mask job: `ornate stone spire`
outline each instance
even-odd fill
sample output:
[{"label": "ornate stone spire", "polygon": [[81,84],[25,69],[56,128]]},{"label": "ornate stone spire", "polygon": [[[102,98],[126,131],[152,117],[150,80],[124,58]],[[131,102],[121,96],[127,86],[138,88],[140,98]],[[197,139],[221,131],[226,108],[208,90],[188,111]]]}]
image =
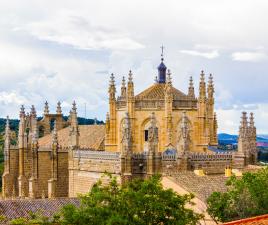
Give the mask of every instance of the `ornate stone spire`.
[{"label": "ornate stone spire", "polygon": [[114,101],[115,99],[116,88],[115,85],[114,74],[112,73],[110,77],[109,92],[109,99],[110,101]]},{"label": "ornate stone spire", "polygon": [[30,112],[31,117],[37,118],[36,117],[36,111],[34,105],[32,105],[31,108],[31,114]]},{"label": "ornate stone spire", "polygon": [[171,73],[169,69],[168,68],[167,79],[167,84],[171,84],[172,86],[172,82]]},{"label": "ornate stone spire", "polygon": [[242,138],[247,138],[248,132],[248,123],[247,112],[242,112],[241,122],[239,132],[239,136]]},{"label": "ornate stone spire", "polygon": [[208,99],[213,100],[214,96],[213,97],[214,93],[214,89],[213,78],[212,74],[210,74],[209,78],[207,91],[208,93]]},{"label": "ornate stone spire", "polygon": [[79,145],[79,134],[80,136],[78,123],[77,116],[77,109],[75,101],[74,100],[72,109],[70,113],[70,130],[69,134],[70,138],[69,141],[70,145],[72,148],[80,146]]},{"label": "ornate stone spire", "polygon": [[167,81],[165,85],[165,93],[166,99],[167,101],[171,101],[172,99],[172,85],[171,74],[170,70],[168,70],[167,77]]},{"label": "ornate stone spire", "polygon": [[58,101],[57,106],[56,114],[57,113],[58,114],[62,114],[61,103],[62,102]]},{"label": "ornate stone spire", "polygon": [[49,108],[47,100],[45,103],[44,110],[44,115],[50,114],[49,113]]},{"label": "ornate stone spire", "polygon": [[25,145],[23,145],[24,141],[24,137],[25,129],[24,131],[25,125],[25,109],[23,105],[22,104],[20,111],[20,115],[19,130],[19,144],[21,148]]},{"label": "ornate stone spire", "polygon": [[202,69],[200,76],[199,92],[199,100],[201,101],[205,101],[206,99],[206,89],[205,76],[204,72]]},{"label": "ornate stone spire", "polygon": [[161,62],[159,66],[158,67],[158,83],[166,83],[166,71],[167,67],[165,66],[164,61],[163,51],[164,47],[162,45],[161,48],[162,51],[161,56]]},{"label": "ornate stone spire", "polygon": [[251,111],[250,116],[249,129],[248,127],[250,135],[253,140],[256,139],[256,129],[254,119],[254,115]]},{"label": "ornate stone spire", "polygon": [[249,123],[251,128],[255,127],[254,116],[254,115],[251,111],[250,116],[250,122]]},{"label": "ornate stone spire", "polygon": [[122,79],[121,92],[121,96],[122,98],[126,98],[126,84],[124,75]]},{"label": "ornate stone spire", "polygon": [[133,76],[131,69],[129,72],[128,79],[128,84],[127,93],[127,97],[130,98],[134,97],[134,91]]},{"label": "ornate stone spire", "polygon": [[9,117],[10,116],[7,116],[6,121],[5,132],[5,136],[8,135],[9,135],[10,131]]},{"label": "ornate stone spire", "polygon": [[193,79],[191,75],[189,81],[188,95],[189,97],[194,98],[195,98],[195,94],[194,89]]},{"label": "ornate stone spire", "polygon": [[73,101],[72,106],[72,111],[73,113],[77,113],[76,110],[77,110],[76,103],[77,102]]},{"label": "ornate stone spire", "polygon": [[9,120],[9,116],[7,116],[6,121],[5,131],[5,135],[4,152],[5,168],[4,168],[6,172],[9,172],[9,158],[10,142],[10,129]]},{"label": "ornate stone spire", "polygon": [[25,117],[25,110],[24,105],[21,105],[20,114],[20,118]]}]

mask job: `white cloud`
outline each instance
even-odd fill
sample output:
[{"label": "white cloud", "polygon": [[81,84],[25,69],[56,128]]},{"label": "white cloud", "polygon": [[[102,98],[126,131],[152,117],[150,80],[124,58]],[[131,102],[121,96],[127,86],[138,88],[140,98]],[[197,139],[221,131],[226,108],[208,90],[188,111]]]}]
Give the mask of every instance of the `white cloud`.
[{"label": "white cloud", "polygon": [[237,61],[253,62],[257,62],[264,61],[268,59],[268,55],[266,53],[260,52],[250,52],[246,51],[244,52],[236,52],[232,53],[231,58],[232,56],[232,60]]},{"label": "white cloud", "polygon": [[137,49],[144,48],[143,44],[140,43],[131,38],[127,32],[114,30],[108,27],[92,25],[88,19],[69,10],[61,10],[57,15],[51,16],[48,19],[39,21],[32,22],[24,27],[20,28],[16,28],[16,30],[25,30],[29,32],[34,36],[41,40],[56,42],[56,43],[70,45],[76,48],[81,49],[89,50],[91,49],[96,50],[101,49],[124,50],[133,50]]},{"label": "white cloud", "polygon": [[9,93],[4,91],[5,92],[0,92],[0,101],[1,103],[6,105],[11,104],[19,105],[24,103],[25,102],[25,98],[14,91],[10,92]]},{"label": "white cloud", "polygon": [[247,108],[243,109],[227,109],[229,110],[219,109],[217,111],[217,115],[219,126],[219,132],[237,134],[239,129],[241,119],[241,115],[242,111],[246,111],[248,113],[253,112],[254,114],[255,120],[255,124],[257,128],[257,133],[259,134],[263,134],[267,133],[267,128],[266,124],[268,124],[268,104],[259,104],[255,107],[250,109]]},{"label": "white cloud", "polygon": [[208,52],[203,52],[195,50],[181,50],[180,52],[184,54],[186,54],[194,56],[198,56],[203,57],[209,59],[213,59],[219,57],[219,54],[217,50],[215,50]]},{"label": "white cloud", "polygon": [[[259,121],[258,125],[262,131],[268,132],[267,107],[268,100],[265,95],[268,81],[267,73],[268,31],[262,28],[268,26],[268,1],[264,0],[249,1],[239,0],[235,1],[229,0],[217,2],[210,0],[197,1],[193,0],[183,1],[171,0],[166,3],[163,10],[163,1],[157,0],[133,0],[127,1],[123,0],[109,1],[103,0],[93,1],[39,0],[41,1],[25,0],[22,5],[20,0],[0,1],[0,91],[2,98],[0,109],[0,116],[11,115],[18,116],[19,104],[23,101],[29,108],[32,103],[41,114],[43,109],[43,102],[47,99],[51,106],[51,111],[55,110],[57,100],[63,101],[63,112],[68,113],[72,100],[77,99],[80,115],[84,115],[84,106],[86,102],[88,110],[87,115],[92,118],[96,117],[104,119],[108,108],[107,99],[108,73],[115,72],[118,85],[123,75],[127,75],[129,69],[133,69],[136,93],[151,85],[157,72],[156,68],[160,60],[160,44],[165,44],[165,64],[171,69],[173,86],[187,93],[188,77],[192,75],[197,85],[201,69],[214,73],[216,92],[216,101],[219,112],[220,130],[236,132],[239,121],[241,110],[254,110],[260,113],[257,115]],[[238,60],[254,61],[259,63],[238,63]],[[10,99],[15,92],[14,104]],[[196,85],[196,94],[199,86]]]}]

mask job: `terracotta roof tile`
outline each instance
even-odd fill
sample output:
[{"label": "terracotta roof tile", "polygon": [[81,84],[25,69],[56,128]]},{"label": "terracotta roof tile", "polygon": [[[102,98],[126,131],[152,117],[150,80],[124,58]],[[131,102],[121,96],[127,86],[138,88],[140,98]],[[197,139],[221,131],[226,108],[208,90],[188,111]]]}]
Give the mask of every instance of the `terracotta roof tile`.
[{"label": "terracotta roof tile", "polygon": [[[164,99],[165,95],[165,84],[159,83],[157,83],[148,88],[139,94],[134,97],[138,100],[145,99],[156,99],[154,100]],[[184,99],[188,96],[186,95],[177,89],[173,87],[172,88],[173,98],[178,100],[183,98]]]},{"label": "terracotta roof tile", "polygon": [[[105,136],[105,125],[79,125],[79,130],[80,134],[79,139],[80,148],[85,149],[100,150],[104,150],[103,147],[104,140]],[[59,146],[62,148],[67,148],[69,145],[69,127],[64,128],[58,131],[58,138]],[[51,143],[52,135],[50,134],[39,139],[39,146],[42,147],[51,147]]]},{"label": "terracotta roof tile", "polygon": [[79,206],[80,202],[79,199],[75,198],[60,198],[56,199],[37,199],[9,200],[1,200],[0,203],[0,213],[1,215],[6,217],[7,220],[10,220],[21,217],[27,218],[31,217],[29,215],[30,212],[43,214],[41,215],[49,217],[53,216],[56,213],[65,205],[69,204],[73,204],[77,206]]},{"label": "terracotta roof tile", "polygon": [[224,223],[224,225],[268,225],[268,214],[263,215],[259,216],[243,219],[230,222]]}]

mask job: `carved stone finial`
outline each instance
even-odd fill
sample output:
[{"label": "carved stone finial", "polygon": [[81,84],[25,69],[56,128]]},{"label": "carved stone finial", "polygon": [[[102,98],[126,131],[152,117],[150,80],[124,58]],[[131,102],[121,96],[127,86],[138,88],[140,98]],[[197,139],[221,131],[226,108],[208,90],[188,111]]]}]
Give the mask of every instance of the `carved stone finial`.
[{"label": "carved stone finial", "polygon": [[36,111],[34,105],[32,105],[31,108],[31,114],[30,112],[31,116],[35,118],[36,116]]},{"label": "carved stone finial", "polygon": [[57,113],[58,114],[62,114],[61,103],[62,102],[58,101],[57,106],[56,114]]},{"label": "carved stone finial", "polygon": [[6,134],[8,134],[10,131],[9,116],[8,115],[6,119],[5,133]]},{"label": "carved stone finial", "polygon": [[77,102],[73,101],[72,106],[72,112],[75,113],[76,113],[77,107],[76,108],[76,103]]},{"label": "carved stone finial", "polygon": [[242,112],[241,122],[240,124],[239,133],[239,137],[242,138],[247,138],[248,134],[248,123],[247,112]]},{"label": "carved stone finial", "polygon": [[251,111],[250,116],[250,120],[249,124],[250,122],[250,126],[251,128],[255,127],[254,116],[254,115]]},{"label": "carved stone finial", "polygon": [[122,82],[122,87],[126,87],[125,77],[123,75]]},{"label": "carved stone finial", "polygon": [[241,122],[241,126],[245,128],[248,126],[248,121],[247,118],[248,120],[247,116],[247,112],[242,112]]},{"label": "carved stone finial", "polygon": [[203,70],[202,69],[200,76],[200,82],[205,82],[205,75]]},{"label": "carved stone finial", "polygon": [[126,97],[126,83],[124,75],[122,79],[121,90],[121,97],[124,98]]},{"label": "carved stone finial", "polygon": [[195,98],[195,94],[194,89],[193,79],[191,75],[189,81],[188,95],[189,97],[194,98]]},{"label": "carved stone finial", "polygon": [[209,76],[209,79],[208,84],[212,86],[213,84],[213,77],[211,73]]},{"label": "carved stone finial", "polygon": [[25,115],[25,110],[24,105],[21,105],[20,113],[20,117],[24,117]]},{"label": "carved stone finial", "polygon": [[189,81],[189,87],[194,87],[193,82],[193,78],[194,77],[190,76]]},{"label": "carved stone finial", "polygon": [[128,82],[131,83],[133,82],[133,75],[131,70],[130,69],[128,76]]},{"label": "carved stone finial", "polygon": [[49,108],[47,100],[45,103],[44,112],[45,116],[47,114],[49,114]]},{"label": "carved stone finial", "polygon": [[170,69],[168,69],[167,74],[167,82],[168,84],[172,84],[171,74]]},{"label": "carved stone finial", "polygon": [[116,90],[115,83],[114,74],[112,73],[110,77],[110,81],[109,88],[108,93],[109,91],[109,96],[110,100],[114,101],[115,100],[115,96]]},{"label": "carved stone finial", "polygon": [[110,79],[110,83],[111,87],[113,85],[115,85],[115,78],[113,73],[111,73]]}]

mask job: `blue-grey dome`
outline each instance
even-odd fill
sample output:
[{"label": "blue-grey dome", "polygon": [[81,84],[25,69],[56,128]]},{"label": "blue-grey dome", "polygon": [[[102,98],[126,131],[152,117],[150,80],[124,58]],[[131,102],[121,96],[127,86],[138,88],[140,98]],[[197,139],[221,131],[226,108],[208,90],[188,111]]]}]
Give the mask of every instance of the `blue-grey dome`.
[{"label": "blue-grey dome", "polygon": [[167,68],[163,62],[163,58],[162,57],[160,65],[158,67],[158,83],[166,83],[166,70]]}]

